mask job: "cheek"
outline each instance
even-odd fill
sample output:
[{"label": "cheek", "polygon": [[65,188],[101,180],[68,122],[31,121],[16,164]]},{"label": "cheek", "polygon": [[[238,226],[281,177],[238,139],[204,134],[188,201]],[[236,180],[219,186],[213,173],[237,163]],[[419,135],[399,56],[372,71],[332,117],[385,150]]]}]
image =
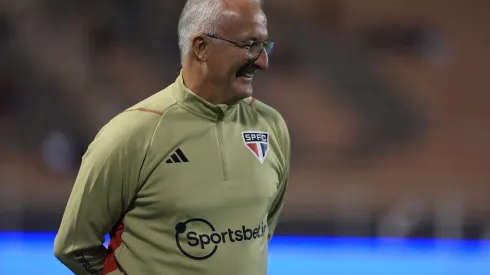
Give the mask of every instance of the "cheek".
[{"label": "cheek", "polygon": [[232,58],[228,58],[227,60],[224,60],[223,67],[224,70],[233,75],[235,75],[238,70],[243,67],[246,63],[242,60],[236,57]]},{"label": "cheek", "polygon": [[215,52],[210,58],[209,63],[209,67],[213,74],[218,74],[223,77],[231,75],[235,76],[236,72],[241,68],[246,65],[248,61],[242,51],[238,49],[232,49],[228,50],[224,50],[221,52]]}]

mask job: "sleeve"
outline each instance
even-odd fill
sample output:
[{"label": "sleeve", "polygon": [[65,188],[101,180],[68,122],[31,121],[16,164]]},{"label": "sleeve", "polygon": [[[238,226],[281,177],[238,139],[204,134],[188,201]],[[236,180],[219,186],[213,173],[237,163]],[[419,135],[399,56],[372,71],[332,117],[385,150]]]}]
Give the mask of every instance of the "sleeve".
[{"label": "sleeve", "polygon": [[281,213],[283,208],[287,189],[289,179],[290,171],[290,142],[289,133],[284,121],[281,131],[284,137],[283,140],[284,164],[284,168],[281,179],[277,194],[271,207],[269,211],[268,219],[267,220],[269,229],[268,240],[271,240],[275,230]]},{"label": "sleeve", "polygon": [[143,157],[137,155],[139,144],[138,140],[122,127],[110,127],[111,129],[102,130],[91,144],[82,159],[82,163],[66,207],[59,230],[56,236],[54,246],[54,255],[76,275],[87,275],[102,274],[104,261],[108,250],[103,246],[105,234],[109,233],[119,222],[130,205],[138,189],[139,174]]}]

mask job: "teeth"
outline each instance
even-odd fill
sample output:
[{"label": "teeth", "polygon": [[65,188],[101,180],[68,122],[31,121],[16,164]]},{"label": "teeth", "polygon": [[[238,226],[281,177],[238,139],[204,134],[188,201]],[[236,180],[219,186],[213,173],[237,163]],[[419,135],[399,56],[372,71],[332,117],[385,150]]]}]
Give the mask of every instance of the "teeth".
[{"label": "teeth", "polygon": [[250,72],[248,73],[244,73],[245,76],[249,78],[252,78],[254,75],[254,73]]}]

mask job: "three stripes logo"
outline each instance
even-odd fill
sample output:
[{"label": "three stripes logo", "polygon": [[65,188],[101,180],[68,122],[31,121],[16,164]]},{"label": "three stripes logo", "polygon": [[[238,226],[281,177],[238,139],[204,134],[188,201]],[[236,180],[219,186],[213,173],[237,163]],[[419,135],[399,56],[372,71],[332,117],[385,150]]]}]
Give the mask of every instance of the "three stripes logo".
[{"label": "three stripes logo", "polygon": [[254,155],[259,160],[261,164],[263,164],[268,152],[269,146],[269,132],[247,131],[243,131],[242,134],[243,140],[245,145]]},{"label": "three stripes logo", "polygon": [[173,154],[166,160],[166,163],[174,163],[189,162],[189,161],[180,148],[177,148]]}]

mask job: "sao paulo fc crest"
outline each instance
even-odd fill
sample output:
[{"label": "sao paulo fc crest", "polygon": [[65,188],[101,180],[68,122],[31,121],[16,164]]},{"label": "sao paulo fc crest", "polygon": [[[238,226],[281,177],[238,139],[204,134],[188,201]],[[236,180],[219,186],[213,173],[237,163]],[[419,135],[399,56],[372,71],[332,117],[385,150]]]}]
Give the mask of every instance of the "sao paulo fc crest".
[{"label": "sao paulo fc crest", "polygon": [[242,135],[245,146],[250,150],[259,161],[263,164],[268,152],[269,146],[269,132],[247,131],[243,131]]}]

